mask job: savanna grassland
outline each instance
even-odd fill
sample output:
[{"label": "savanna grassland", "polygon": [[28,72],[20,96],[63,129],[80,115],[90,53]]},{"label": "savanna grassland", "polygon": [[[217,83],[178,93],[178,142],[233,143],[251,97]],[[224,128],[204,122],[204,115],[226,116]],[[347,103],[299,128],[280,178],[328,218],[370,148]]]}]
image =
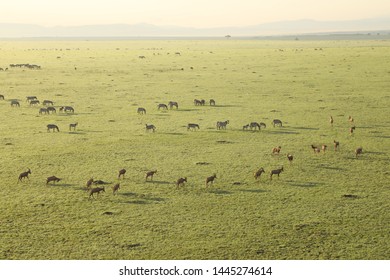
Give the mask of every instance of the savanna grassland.
[{"label": "savanna grassland", "polygon": [[[0,101],[0,182],[0,259],[291,259],[390,259],[390,190],[389,186],[390,140],[389,108],[390,104],[390,44],[389,40],[343,41],[174,40],[80,41],[2,41],[0,45],[0,67],[9,69],[0,73],[0,93],[6,98]],[[25,97],[36,95],[40,101],[53,100],[57,114],[38,114],[40,106],[29,106]],[[85,184],[90,177],[107,182],[105,192],[94,198],[89,198]],[[268,126],[260,131],[243,131],[242,126],[251,122],[264,122]],[[172,101],[179,102],[179,110],[157,111],[157,104]],[[40,65],[40,70],[8,67],[19,62]],[[269,178],[269,171],[284,166],[280,177]],[[30,168],[32,172],[26,180],[18,183],[18,175]],[[145,182],[145,171],[158,170],[152,181]],[[216,130],[216,122],[230,120],[226,130]],[[58,108],[65,105],[74,107],[74,114],[59,112]],[[46,185],[46,178],[53,175],[62,178],[60,182]],[[326,152],[314,153],[311,146],[328,145]],[[181,177],[187,177],[188,182],[178,189],[174,182]],[[261,167],[267,171],[256,181],[252,174]],[[214,185],[205,186],[205,178],[216,173]],[[47,132],[47,124],[57,124],[61,132]],[[187,131],[187,123],[197,123],[201,128],[196,131]],[[194,106],[194,98],[207,100],[205,106]],[[272,119],[281,119],[284,127],[272,127]],[[145,132],[145,124],[155,124],[156,132]],[[120,180],[121,188],[114,196],[111,187]],[[127,169],[124,179],[117,180],[118,170]],[[147,115],[137,115],[137,107],[145,107]],[[282,146],[279,155],[271,153],[272,147]],[[19,100],[21,107],[10,107],[12,99]],[[333,150],[333,140],[341,142],[338,151]],[[79,124],[75,131],[69,131],[69,123]],[[357,159],[354,150],[363,147],[363,152]],[[295,157],[291,164],[286,158],[288,152]],[[207,104],[212,97],[217,106]],[[351,135],[349,129],[353,125],[357,128]],[[354,124],[348,121],[349,116],[354,117]],[[335,121],[332,126],[329,121],[331,115]]]}]

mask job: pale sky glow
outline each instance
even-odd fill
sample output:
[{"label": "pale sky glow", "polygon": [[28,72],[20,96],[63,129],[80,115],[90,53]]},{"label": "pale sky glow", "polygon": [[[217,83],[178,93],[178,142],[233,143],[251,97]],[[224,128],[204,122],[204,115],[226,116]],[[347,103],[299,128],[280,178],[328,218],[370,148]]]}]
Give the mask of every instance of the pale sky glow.
[{"label": "pale sky glow", "polygon": [[59,26],[105,24],[127,24],[146,23],[158,25],[173,25],[191,27],[211,27],[255,25],[268,22],[303,19],[326,20],[345,20],[370,18],[390,15],[390,0],[326,0],[322,1],[312,0],[1,0],[0,5],[0,23],[16,23],[37,24],[47,26]]}]

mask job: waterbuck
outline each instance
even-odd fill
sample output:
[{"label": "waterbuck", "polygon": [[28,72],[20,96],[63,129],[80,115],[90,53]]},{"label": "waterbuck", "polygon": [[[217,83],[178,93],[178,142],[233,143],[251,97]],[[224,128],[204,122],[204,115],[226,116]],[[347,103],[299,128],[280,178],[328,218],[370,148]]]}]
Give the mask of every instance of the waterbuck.
[{"label": "waterbuck", "polygon": [[356,158],[358,158],[358,155],[362,154],[362,149],[363,151],[362,147],[358,147],[355,151]]},{"label": "waterbuck", "polygon": [[78,126],[78,122],[74,123],[69,124],[69,131],[71,131],[72,127],[75,132],[76,128],[77,124]]},{"label": "waterbuck", "polygon": [[183,177],[185,178],[180,178],[176,181],[176,185],[177,187],[184,186],[184,183],[187,182],[187,177]]},{"label": "waterbuck", "polygon": [[273,126],[276,127],[274,126],[278,126],[282,127],[282,121],[278,119],[274,119],[272,122]]},{"label": "waterbuck", "polygon": [[205,182],[206,188],[210,182],[211,185],[212,184],[213,184],[214,181],[217,177],[215,173],[211,176],[206,178]]},{"label": "waterbuck", "polygon": [[146,131],[151,131],[155,132],[156,128],[153,124],[150,125],[146,124]]},{"label": "waterbuck", "polygon": [[262,168],[258,169],[254,174],[254,177],[256,180],[260,177],[262,173],[265,173],[265,170]]},{"label": "waterbuck", "polygon": [[148,171],[146,174],[146,178],[145,176],[146,182],[150,176],[151,180],[153,180],[153,177],[156,172],[157,174],[157,170],[153,170],[155,171]]},{"label": "waterbuck", "polygon": [[29,181],[29,174],[31,174],[31,171],[28,167],[28,171],[27,171],[20,173],[19,177],[18,178],[18,182],[24,180],[22,179],[27,178]]},{"label": "waterbuck", "polygon": [[218,130],[223,129],[227,130],[226,129],[227,124],[229,124],[229,120],[225,120],[227,121],[218,121],[216,125],[216,126]]},{"label": "waterbuck", "polygon": [[178,108],[178,103],[174,101],[170,101],[168,104],[169,108],[172,109],[173,109],[174,106],[177,110]]},{"label": "waterbuck", "polygon": [[281,168],[273,170],[271,170],[270,175],[270,180],[272,180],[272,176],[274,175],[278,175],[278,178],[280,174],[283,170],[283,167],[281,167]]},{"label": "waterbuck", "polygon": [[94,197],[95,192],[97,195],[98,196],[100,192],[105,192],[105,188],[103,187],[95,187],[97,188],[93,188],[89,190],[89,198]]},{"label": "waterbuck", "polygon": [[146,114],[146,109],[144,108],[140,107],[137,109],[137,113],[140,114]]},{"label": "waterbuck", "polygon": [[49,133],[51,129],[54,133],[56,129],[58,133],[59,131],[59,129],[57,125],[53,124],[48,124],[47,126],[47,130]]},{"label": "waterbuck", "polygon": [[46,185],[50,183],[51,182],[59,182],[61,179],[55,176],[51,176],[47,178]]},{"label": "waterbuck", "polygon": [[115,184],[114,186],[112,186],[114,196],[119,190],[120,188],[120,183]]},{"label": "waterbuck", "polygon": [[126,169],[122,169],[120,171],[119,169],[118,179],[120,179],[121,175],[124,180],[124,176],[126,172]]},{"label": "waterbuck", "polygon": [[189,123],[187,126],[187,130],[191,130],[190,129],[194,130],[198,129],[199,131],[200,128],[198,124],[193,123]]}]

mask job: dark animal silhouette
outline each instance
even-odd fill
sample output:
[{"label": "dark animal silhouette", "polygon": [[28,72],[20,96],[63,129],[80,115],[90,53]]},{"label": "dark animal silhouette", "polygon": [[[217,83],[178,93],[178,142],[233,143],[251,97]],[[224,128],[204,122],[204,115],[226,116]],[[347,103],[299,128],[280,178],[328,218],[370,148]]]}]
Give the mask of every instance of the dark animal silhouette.
[{"label": "dark animal silhouette", "polygon": [[21,181],[26,178],[29,180],[29,174],[31,174],[31,171],[28,167],[28,171],[23,172],[19,175],[18,180],[18,182]]},{"label": "dark animal silhouette", "polygon": [[89,190],[89,198],[94,197],[95,192],[97,195],[98,196],[100,192],[105,192],[105,188],[103,187],[95,187],[97,188],[93,188]]},{"label": "dark animal silhouette", "polygon": [[50,183],[51,182],[58,182],[62,179],[55,177],[57,176],[51,176],[47,178],[46,185]]},{"label": "dark animal silhouette", "polygon": [[212,184],[213,184],[214,181],[217,177],[215,173],[211,176],[206,178],[205,184],[206,186],[207,187],[209,183]]},{"label": "dark animal silhouette", "polygon": [[118,179],[120,179],[121,175],[124,180],[124,176],[126,172],[126,169],[122,169],[120,171],[119,169]]},{"label": "dark animal silhouette", "polygon": [[156,172],[157,174],[157,170],[153,170],[155,171],[148,171],[146,174],[146,178],[145,176],[146,182],[150,176],[151,180],[153,180],[153,177]]},{"label": "dark animal silhouette", "polygon": [[284,170],[282,166],[280,169],[271,170],[270,175],[270,180],[272,180],[272,176],[274,175],[278,175],[279,178],[280,173]]},{"label": "dark animal silhouette", "polygon": [[258,169],[254,174],[254,177],[256,180],[260,177],[262,173],[265,173],[265,170],[262,168]]}]

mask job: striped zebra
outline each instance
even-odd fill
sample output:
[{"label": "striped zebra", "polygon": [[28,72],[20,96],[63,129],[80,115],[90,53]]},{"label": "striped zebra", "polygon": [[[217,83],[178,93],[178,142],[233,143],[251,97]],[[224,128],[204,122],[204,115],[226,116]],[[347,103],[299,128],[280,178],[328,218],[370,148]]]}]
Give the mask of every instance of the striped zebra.
[{"label": "striped zebra", "polygon": [[274,126],[278,126],[282,127],[282,121],[278,119],[274,119],[272,122],[273,126],[276,127]]},{"label": "striped zebra", "polygon": [[153,124],[150,125],[146,124],[146,131],[151,131],[155,132],[156,128]]},{"label": "striped zebra", "polygon": [[47,126],[47,130],[49,133],[51,129],[54,133],[55,131],[59,132],[59,129],[57,125],[53,124],[48,124]]},{"label": "striped zebra", "polygon": [[216,125],[217,129],[226,129],[227,124],[229,124],[229,120],[225,120],[227,121],[218,121]]},{"label": "striped zebra", "polygon": [[190,123],[187,125],[187,130],[191,130],[190,129],[194,130],[198,129],[199,131],[200,128],[198,124]]},{"label": "striped zebra", "polygon": [[172,107],[176,107],[177,110],[178,108],[178,103],[173,101],[170,101],[168,104],[169,108],[172,109],[174,108]]},{"label": "striped zebra", "polygon": [[146,109],[144,108],[140,107],[137,109],[137,113],[140,114],[146,114]]}]

